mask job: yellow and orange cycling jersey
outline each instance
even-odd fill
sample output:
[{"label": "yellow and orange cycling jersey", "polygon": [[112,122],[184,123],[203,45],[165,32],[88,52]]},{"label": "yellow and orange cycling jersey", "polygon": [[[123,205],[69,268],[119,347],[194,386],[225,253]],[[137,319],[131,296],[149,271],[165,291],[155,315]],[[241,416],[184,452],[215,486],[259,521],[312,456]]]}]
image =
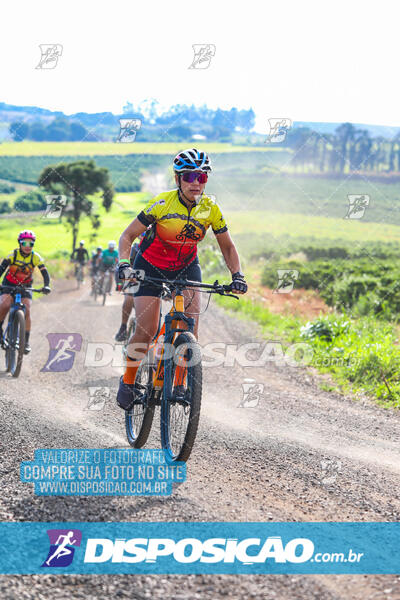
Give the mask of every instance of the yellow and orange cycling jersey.
[{"label": "yellow and orange cycling jersey", "polygon": [[175,270],[183,268],[195,259],[197,255],[197,243],[203,239],[210,225],[216,235],[227,231],[227,226],[220,209],[214,201],[204,194],[198,204],[189,209],[179,198],[178,189],[159,194],[149,202],[145,208],[138,216],[139,221],[146,226],[152,225],[145,235],[140,245],[142,256],[149,262],[160,269]]},{"label": "yellow and orange cycling jersey", "polygon": [[19,249],[12,251],[5,259],[10,263],[4,279],[9,282],[15,284],[20,284],[29,285],[32,283],[33,271],[35,267],[42,268],[44,267],[43,261],[40,255],[32,251],[29,255],[24,256]]}]

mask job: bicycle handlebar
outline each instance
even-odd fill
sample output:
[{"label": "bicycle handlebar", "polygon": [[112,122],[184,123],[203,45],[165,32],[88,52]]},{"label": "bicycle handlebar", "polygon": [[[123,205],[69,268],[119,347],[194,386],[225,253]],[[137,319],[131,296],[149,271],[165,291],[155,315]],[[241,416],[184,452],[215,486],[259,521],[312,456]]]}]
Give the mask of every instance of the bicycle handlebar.
[{"label": "bicycle handlebar", "polygon": [[23,291],[30,291],[38,293],[43,293],[43,290],[41,289],[30,288],[18,285],[19,286],[8,286],[0,285],[0,291],[7,290],[17,293]]},{"label": "bicycle handlebar", "polygon": [[231,293],[226,292],[232,292],[231,284],[220,284],[217,279],[213,284],[209,284],[193,281],[181,279],[171,280],[150,277],[148,276],[143,276],[139,271],[135,271],[135,277],[128,281],[139,281],[152,283],[159,286],[165,285],[172,288],[172,289],[193,287],[203,289],[205,293],[217,293],[221,295],[238,299],[238,297]]}]

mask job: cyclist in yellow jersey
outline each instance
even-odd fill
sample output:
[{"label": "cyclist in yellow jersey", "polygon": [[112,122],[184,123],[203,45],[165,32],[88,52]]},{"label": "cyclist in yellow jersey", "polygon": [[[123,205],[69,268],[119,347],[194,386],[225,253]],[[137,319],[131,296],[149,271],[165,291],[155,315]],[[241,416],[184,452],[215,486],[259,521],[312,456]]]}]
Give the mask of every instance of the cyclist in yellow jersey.
[{"label": "cyclist in yellow jersey", "polygon": [[[160,194],[153,199],[121,235],[119,246],[120,261],[118,267],[120,279],[131,279],[136,269],[143,270],[145,275],[158,278],[173,279],[187,279],[193,281],[201,281],[201,270],[197,255],[197,245],[204,237],[209,227],[213,230],[227,266],[232,275],[232,292],[241,294],[247,292],[247,285],[240,267],[239,256],[228,231],[226,223],[219,207],[211,198],[204,194],[205,185],[211,169],[210,159],[205,152],[194,148],[180,152],[175,158],[173,164],[177,189]],[[128,341],[132,349],[141,348],[135,352],[136,359],[128,349],[127,367],[124,375],[121,379],[117,397],[117,404],[126,410],[132,409],[135,399],[135,381],[137,370],[157,329],[160,310],[160,302],[161,290],[141,282],[135,294],[136,327],[133,337]],[[198,335],[198,315],[200,311],[200,292],[193,290],[184,291],[185,305],[185,314],[195,319],[194,335]],[[146,233],[140,244],[133,268],[129,265],[129,254],[133,240],[141,235],[145,230]]]},{"label": "cyclist in yellow jersey", "polygon": [[[21,298],[23,303],[26,307],[25,320],[26,318],[25,347],[24,354],[28,354],[31,350],[29,339],[31,327],[30,306],[31,306],[32,294],[27,288],[31,287],[33,278],[33,270],[38,267],[43,277],[44,285],[42,292],[46,294],[50,293],[50,278],[47,270],[40,255],[33,251],[33,247],[36,241],[36,237],[33,231],[25,230],[20,232],[18,237],[19,247],[12,252],[4,259],[0,265],[0,278],[6,270],[2,285],[9,287],[21,286]],[[0,336],[2,336],[2,328],[4,320],[12,304],[13,298],[6,290],[0,290]]]}]

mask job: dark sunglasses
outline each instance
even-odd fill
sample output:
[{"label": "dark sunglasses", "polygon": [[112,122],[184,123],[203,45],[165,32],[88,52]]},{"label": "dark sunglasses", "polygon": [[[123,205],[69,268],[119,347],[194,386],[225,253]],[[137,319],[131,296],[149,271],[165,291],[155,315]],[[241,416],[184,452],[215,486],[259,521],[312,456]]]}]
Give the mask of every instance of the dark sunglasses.
[{"label": "dark sunglasses", "polygon": [[208,179],[208,175],[205,173],[189,172],[187,172],[182,174],[182,180],[188,183],[192,183],[196,180],[198,180],[200,184],[202,184],[206,183]]},{"label": "dark sunglasses", "polygon": [[26,247],[32,247],[34,246],[34,242],[32,241],[21,241],[20,244],[21,246]]}]

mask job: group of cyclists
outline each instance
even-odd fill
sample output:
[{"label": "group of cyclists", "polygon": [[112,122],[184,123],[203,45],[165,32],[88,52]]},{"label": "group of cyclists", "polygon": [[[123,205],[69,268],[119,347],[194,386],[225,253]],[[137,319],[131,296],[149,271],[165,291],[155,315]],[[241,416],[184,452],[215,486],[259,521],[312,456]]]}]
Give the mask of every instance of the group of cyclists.
[{"label": "group of cyclists", "polygon": [[[240,295],[247,292],[247,283],[241,270],[239,257],[218,204],[204,193],[208,177],[212,170],[210,159],[206,152],[192,148],[178,153],[173,162],[176,189],[160,193],[154,197],[121,234],[117,251],[115,241],[110,241],[105,250],[99,245],[90,258],[83,239],[71,255],[71,259],[83,267],[89,262],[93,288],[96,278],[102,278],[108,269],[115,270],[117,289],[124,289],[127,283],[136,283],[134,292],[124,294],[120,327],[114,339],[125,342],[127,335],[127,324],[133,305],[135,310],[136,326],[129,343],[125,373],[120,379],[116,403],[125,410],[131,410],[139,391],[135,383],[137,371],[157,330],[159,318],[162,288],[153,286],[146,281],[136,282],[135,271],[140,270],[145,276],[168,280],[183,279],[201,282],[201,269],[197,254],[197,245],[204,237],[209,227],[212,229],[232,278],[231,291]],[[31,230],[23,230],[18,237],[19,247],[11,252],[0,264],[0,276],[5,272],[4,286],[22,286],[22,300],[26,307],[26,330],[25,353],[30,352],[29,335],[31,327],[30,310],[32,294],[27,288],[32,285],[32,272],[37,266],[43,277],[43,293],[50,293],[50,277],[41,257],[33,249],[37,237]],[[200,305],[200,292],[193,288],[184,291],[185,314],[195,319],[194,335],[198,336]],[[12,298],[5,288],[0,288],[0,341],[2,337],[3,323],[12,303]],[[135,356],[130,356],[129,347],[142,349],[134,352]]]},{"label": "group of cyclists", "polygon": [[84,267],[89,263],[90,265],[90,269],[92,292],[97,279],[100,287],[101,287],[102,280],[106,271],[115,269],[118,262],[118,254],[115,241],[109,241],[108,246],[105,250],[100,246],[98,246],[89,259],[89,254],[85,246],[84,240],[81,240],[78,248],[75,248],[71,255],[71,261],[75,263],[75,276],[78,268],[81,267],[83,272]]}]

